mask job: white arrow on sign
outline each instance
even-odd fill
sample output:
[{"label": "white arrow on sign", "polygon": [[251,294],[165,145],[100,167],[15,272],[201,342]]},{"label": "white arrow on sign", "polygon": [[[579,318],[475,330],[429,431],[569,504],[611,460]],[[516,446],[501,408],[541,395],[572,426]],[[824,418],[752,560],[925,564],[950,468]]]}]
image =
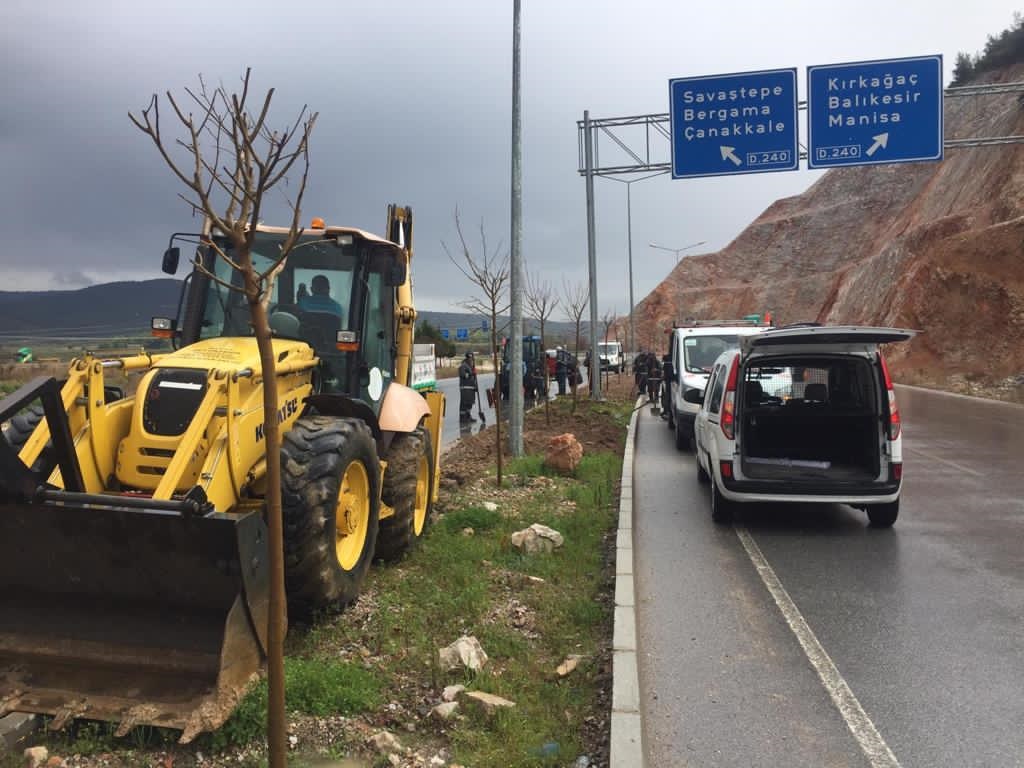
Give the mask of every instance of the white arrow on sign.
[{"label": "white arrow on sign", "polygon": [[727,159],[731,160],[737,167],[742,164],[741,160],[734,154],[735,147],[727,146],[720,146],[721,156],[723,161]]},{"label": "white arrow on sign", "polygon": [[866,155],[870,157],[880,148],[886,148],[889,136],[888,132],[872,136],[874,142],[866,151]]}]

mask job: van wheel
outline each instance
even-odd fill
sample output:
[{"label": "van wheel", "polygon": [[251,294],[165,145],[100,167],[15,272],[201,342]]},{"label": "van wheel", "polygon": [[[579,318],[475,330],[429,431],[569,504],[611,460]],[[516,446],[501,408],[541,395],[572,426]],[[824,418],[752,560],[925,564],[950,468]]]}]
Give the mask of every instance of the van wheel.
[{"label": "van wheel", "polygon": [[690,447],[691,437],[688,430],[683,426],[677,415],[673,420],[674,421],[675,437],[675,445],[678,450],[686,450]]},{"label": "van wheel", "polygon": [[696,457],[697,473],[698,482],[702,484],[708,484],[710,477],[700,461],[699,453]]},{"label": "van wheel", "polygon": [[898,517],[899,511],[899,499],[889,503],[868,505],[866,510],[871,525],[874,527],[884,528],[893,526]]},{"label": "van wheel", "polygon": [[380,471],[375,442],[367,424],[360,419],[314,415],[299,418],[283,437],[281,448],[282,474],[282,506],[284,530],[285,580],[289,613],[307,615],[319,610],[336,610],[356,601],[374,554],[378,528]]},{"label": "van wheel", "polygon": [[723,496],[719,490],[716,482],[712,479],[711,486],[711,512],[712,520],[716,523],[723,524],[727,524],[732,521],[733,513],[733,508],[732,503]]}]

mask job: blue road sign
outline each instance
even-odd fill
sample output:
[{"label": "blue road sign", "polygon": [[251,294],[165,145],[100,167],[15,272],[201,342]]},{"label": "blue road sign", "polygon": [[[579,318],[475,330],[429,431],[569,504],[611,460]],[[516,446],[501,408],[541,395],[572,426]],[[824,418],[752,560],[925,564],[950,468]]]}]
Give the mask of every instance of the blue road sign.
[{"label": "blue road sign", "polygon": [[469,334],[468,328],[456,328],[456,336],[457,340],[468,340]]},{"label": "blue road sign", "polygon": [[799,166],[796,68],[673,79],[669,83],[673,178],[681,178],[797,170]]},{"label": "blue road sign", "polygon": [[481,330],[485,332],[489,331],[489,322],[486,318],[481,321]]},{"label": "blue road sign", "polygon": [[942,55],[927,56],[808,67],[807,74],[808,113],[808,164],[811,168],[937,160],[943,158],[943,118]]},{"label": "blue road sign", "polygon": [[450,336],[450,334],[449,329],[443,328],[439,330],[441,331],[440,332],[442,339],[449,340]]}]

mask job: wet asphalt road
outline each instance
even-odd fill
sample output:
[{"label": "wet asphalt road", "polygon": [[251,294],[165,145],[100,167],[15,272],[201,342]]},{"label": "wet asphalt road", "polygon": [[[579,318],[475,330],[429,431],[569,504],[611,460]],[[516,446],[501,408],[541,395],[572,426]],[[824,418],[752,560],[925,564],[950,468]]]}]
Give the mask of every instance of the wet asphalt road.
[{"label": "wet asphalt road", "polygon": [[[457,378],[438,379],[438,389],[446,395],[446,413],[443,421],[442,442],[442,449],[450,447],[462,436],[478,433],[483,426],[494,425],[496,416],[494,409],[487,405],[486,389],[493,386],[494,373],[480,373],[478,377],[480,393],[480,402],[486,420],[482,424],[479,419],[478,408],[475,403],[472,410],[472,415],[476,421],[467,423],[459,423],[459,387]],[[502,418],[506,421],[508,404],[506,400],[502,404]],[[557,394],[557,384],[553,380],[550,384],[550,393]],[[534,401],[526,401],[527,410],[534,405]]]},{"label": "wet asphalt road", "polygon": [[[739,515],[735,526],[721,527],[711,523],[707,487],[698,484],[692,454],[677,452],[666,424],[644,408],[639,426],[634,480],[638,650],[648,765],[658,768],[677,766],[1024,766],[1024,463],[1024,407],[899,388],[898,397],[903,416],[905,476],[900,518],[892,530],[868,529],[865,514],[844,505],[752,507]],[[744,530],[761,553],[889,752],[870,761],[854,733],[865,739],[863,721],[850,728],[762,580],[741,540]]]}]

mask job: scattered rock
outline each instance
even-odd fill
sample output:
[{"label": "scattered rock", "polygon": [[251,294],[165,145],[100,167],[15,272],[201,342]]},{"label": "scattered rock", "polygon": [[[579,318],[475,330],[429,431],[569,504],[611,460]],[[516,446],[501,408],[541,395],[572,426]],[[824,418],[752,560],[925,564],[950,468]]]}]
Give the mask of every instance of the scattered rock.
[{"label": "scattered rock", "polygon": [[445,702],[452,702],[456,700],[460,694],[466,690],[464,685],[457,684],[444,687],[442,695],[442,700]]},{"label": "scattered rock", "polygon": [[495,512],[498,510],[498,506],[496,503],[489,501],[482,502],[482,507],[486,510],[490,512]]},{"label": "scattered rock", "polygon": [[516,707],[515,703],[496,695],[478,691],[470,691],[465,693],[463,699],[479,706],[486,714],[491,715],[499,709],[508,709]]},{"label": "scattered rock", "polygon": [[473,671],[480,671],[489,659],[475,636],[462,636],[452,644],[439,650],[439,660],[442,668],[446,670],[456,669],[461,665]]},{"label": "scattered rock", "polygon": [[289,735],[288,740],[289,748],[294,750],[297,746],[299,740],[297,736],[293,735]]},{"label": "scattered rock", "polygon": [[577,668],[580,656],[574,654],[567,657],[563,663],[558,666],[556,671],[559,677],[565,677],[575,670]]},{"label": "scattered rock", "polygon": [[471,537],[475,535],[475,530],[471,527],[466,527],[462,529],[462,535],[466,537]]},{"label": "scattered rock", "polygon": [[396,736],[387,731],[382,731],[373,735],[369,740],[380,754],[390,755],[402,752],[403,748]]},{"label": "scattered rock", "polygon": [[510,539],[511,545],[529,554],[541,552],[550,552],[564,544],[564,539],[560,533],[549,527],[538,523],[535,523],[528,528],[516,532],[511,535]]},{"label": "scattered rock", "polygon": [[448,720],[454,716],[458,710],[459,706],[458,701],[449,701],[436,705],[431,711],[431,715],[437,719],[444,721]]},{"label": "scattered rock", "polygon": [[583,455],[583,447],[572,433],[566,433],[553,437],[548,443],[545,454],[545,465],[562,473],[569,474],[574,473]]},{"label": "scattered rock", "polygon": [[590,758],[586,755],[580,755],[573,764],[573,768],[590,768],[591,764]]},{"label": "scattered rock", "polygon": [[26,768],[39,768],[47,762],[49,755],[47,748],[42,746],[26,748],[23,753],[26,760]]}]

